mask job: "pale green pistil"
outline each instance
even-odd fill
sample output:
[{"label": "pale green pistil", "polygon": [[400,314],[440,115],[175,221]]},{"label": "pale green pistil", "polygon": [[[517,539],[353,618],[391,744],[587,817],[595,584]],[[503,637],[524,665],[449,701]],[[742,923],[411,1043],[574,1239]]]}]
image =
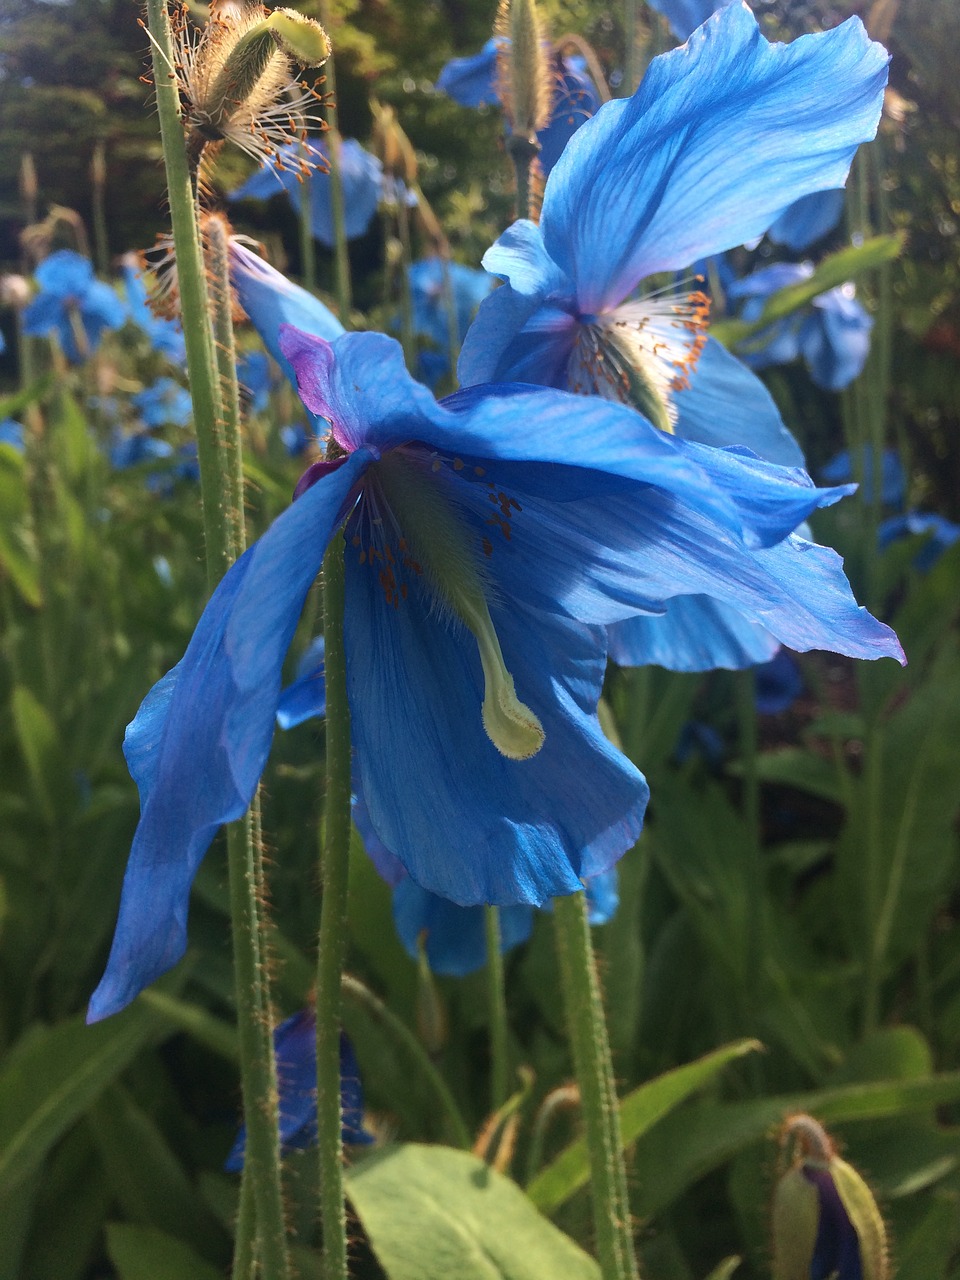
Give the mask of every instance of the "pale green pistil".
[{"label": "pale green pistil", "polygon": [[514,681],[505,664],[501,648],[490,614],[483,578],[468,530],[445,494],[437,477],[397,449],[381,458],[371,469],[371,479],[377,484],[407,543],[410,554],[438,601],[470,631],[477,643],[485,685],[482,713],[483,726],[490,740],[503,755],[515,761],[530,758],[540,750],[545,735],[538,717],[517,697]]}]

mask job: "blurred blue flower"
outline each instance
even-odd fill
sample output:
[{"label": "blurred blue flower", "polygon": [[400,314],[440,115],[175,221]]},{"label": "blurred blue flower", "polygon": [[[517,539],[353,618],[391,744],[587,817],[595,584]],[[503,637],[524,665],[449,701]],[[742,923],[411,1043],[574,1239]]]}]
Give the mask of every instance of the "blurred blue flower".
[{"label": "blurred blue flower", "polygon": [[266,413],[269,406],[269,398],[271,383],[269,359],[266,354],[260,351],[252,351],[242,355],[237,364],[237,376],[241,389],[249,399],[249,410],[252,414],[259,415]]},{"label": "blurred blue flower", "polygon": [[[830,484],[842,484],[861,478],[866,493],[870,495],[874,482],[874,454],[870,448],[859,450],[859,467],[854,468],[850,451],[845,449],[833,456],[820,470],[821,477]],[[906,490],[906,475],[897,449],[888,448],[883,450],[881,458],[880,499],[885,506],[898,507],[902,505]]]},{"label": "blurred blue flower", "polygon": [[299,457],[312,445],[319,444],[319,437],[300,423],[286,424],[280,427],[278,433],[286,451],[290,457]]},{"label": "blurred blue flower", "polygon": [[149,306],[147,292],[136,255],[130,254],[124,256],[122,269],[128,308],[129,318],[145,333],[154,349],[165,355],[174,363],[184,365],[186,358],[185,341],[179,320],[155,317]]},{"label": "blurred blue flower", "polygon": [[146,432],[137,432],[130,434],[116,432],[109,447],[109,457],[111,465],[117,470],[124,470],[144,463],[172,457],[174,452],[171,444]]},{"label": "blurred blue flower", "polygon": [[[305,182],[300,181],[298,163],[299,143],[281,148],[277,158],[269,159],[241,186],[228,194],[228,199],[235,201],[246,198],[267,199],[284,191],[299,213],[304,186],[309,184],[312,236],[331,249],[335,243],[329,172],[316,168]],[[366,234],[376,213],[382,192],[383,175],[381,162],[353,139],[343,139],[340,154],[347,239],[354,239]],[[327,164],[328,150],[326,142],[313,140],[307,149]]]},{"label": "blurred blue flower", "polygon": [[674,34],[679,41],[685,42],[693,32],[717,11],[734,0],[648,0],[651,7],[666,18]]},{"label": "blurred blue flower", "polygon": [[[407,269],[413,301],[415,333],[430,339],[437,347],[445,349],[448,342],[447,311],[444,284],[444,260],[435,256],[418,260]],[[496,283],[495,278],[484,271],[468,267],[457,262],[447,262],[446,269],[449,273],[450,287],[456,312],[458,337],[461,341],[477,308]]]},{"label": "blurred blue flower", "polygon": [[[589,74],[585,60],[581,56],[552,53],[553,96],[550,117],[547,126],[537,134],[540,145],[539,163],[544,173],[549,173],[558,160],[566,144],[580,126],[595,114],[601,102],[597,88]],[[453,59],[441,70],[436,87],[466,108],[501,104],[497,84],[497,45],[509,43],[500,36],[486,42],[479,54]]]},{"label": "blurred blue flower", "polygon": [[813,510],[841,498],[843,490],[816,490],[806,475],[736,451],[707,448],[657,431],[626,406],[545,388],[497,386],[467,389],[440,404],[406,372],[398,343],[375,333],[348,333],[332,344],[286,328],[280,340],[308,408],[327,421],[340,453],[307,469],[290,506],[229,570],[208,602],[183,660],[149,692],[126,736],[124,753],[141,795],[141,814],[125,877],[118,924],[106,972],[90,1004],[92,1021],[117,1011],[184,954],[189,886],[218,826],[243,814],[266,763],[280,697],[282,665],[326,548],[345,520],[346,578],[345,638],[355,773],[376,836],[419,885],[463,905],[541,903],[612,867],[639,835],[648,792],[642,776],[604,737],[596,712],[606,664],[605,625],[641,610],[656,612],[673,595],[708,595],[735,605],[795,649],[823,647],[861,657],[903,656],[892,632],[856,606],[836,555],[790,534]]},{"label": "blurred blue flower", "polygon": [[936,514],[914,511],[891,517],[883,521],[878,528],[878,543],[881,549],[904,537],[924,537],[925,541],[914,561],[915,568],[921,572],[926,572],[933,568],[944,552],[960,540],[960,526]]},{"label": "blurred blue flower", "polygon": [[131,396],[132,402],[144,424],[149,428],[157,428],[167,425],[186,427],[192,420],[192,402],[189,392],[172,378],[163,377],[158,379],[150,386]]},{"label": "blurred blue flower", "polygon": [[24,333],[32,337],[55,333],[67,359],[78,364],[97,349],[103,330],[119,328],[123,324],[127,314],[125,305],[110,286],[95,279],[92,264],[88,259],[70,250],[58,250],[47,257],[36,269],[34,276],[41,290],[23,311]]},{"label": "blurred blue flower", "polygon": [[25,451],[25,430],[22,424],[15,420],[8,418],[0,421],[0,443],[8,445],[21,452]]},{"label": "blurred blue flower", "polygon": [[[822,293],[791,315],[775,322],[739,345],[737,354],[751,369],[758,370],[803,358],[816,385],[826,390],[841,391],[860,374],[868,357],[873,320],[856,299],[853,284],[846,284]],[[745,300],[739,318],[751,323],[761,318],[767,299],[782,289],[808,280],[813,274],[813,264],[781,262],[761,269],[727,286],[727,302]]]},{"label": "blurred blue flower", "polygon": [[766,715],[776,715],[786,710],[792,705],[803,689],[803,679],[795,660],[786,650],[782,649],[769,661],[755,667],[755,703],[758,713]]},{"label": "blurred blue flower", "polygon": [[[291,1016],[274,1029],[274,1041],[278,1074],[280,1144],[282,1154],[315,1145],[317,1140],[316,1092],[317,1086],[316,1025],[313,1010],[306,1009]],[[340,1052],[342,1125],[341,1134],[343,1143],[358,1145],[371,1144],[375,1138],[363,1128],[363,1096],[358,1064],[350,1041],[341,1032]],[[246,1133],[244,1124],[223,1166],[226,1172],[240,1172],[244,1165]]]},{"label": "blurred blue flower", "polygon": [[842,188],[812,192],[790,205],[770,227],[767,234],[773,242],[784,246],[792,252],[802,252],[835,229],[842,217],[846,195]]},{"label": "blurred blue flower", "polygon": [[713,770],[717,769],[723,760],[726,750],[724,740],[717,730],[705,722],[695,720],[686,722],[681,730],[674,748],[673,757],[676,763],[681,765],[698,758],[702,760]]}]

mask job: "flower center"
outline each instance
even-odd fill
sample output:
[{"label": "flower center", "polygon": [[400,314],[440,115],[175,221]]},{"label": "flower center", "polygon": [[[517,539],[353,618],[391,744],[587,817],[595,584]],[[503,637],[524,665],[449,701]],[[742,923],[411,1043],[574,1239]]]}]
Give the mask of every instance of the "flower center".
[{"label": "flower center", "polygon": [[[410,449],[396,449],[386,454],[370,468],[363,498],[372,536],[360,553],[361,562],[379,569],[379,578],[387,603],[397,608],[409,593],[405,575],[422,578],[439,607],[459,620],[476,639],[484,680],[482,719],[486,734],[503,756],[520,761],[536,755],[544,742],[544,731],[538,718],[517,696],[514,681],[507,668],[489,610],[487,584],[470,531],[445,490],[440,472],[445,464],[425,453],[422,462]],[[454,460],[454,469],[461,470],[464,463]],[[356,546],[362,541],[358,533],[353,540]]]},{"label": "flower center", "polygon": [[632,405],[660,429],[673,434],[678,414],[674,401],[677,393],[689,387],[691,376],[705,344],[710,302],[708,297],[698,290],[685,296],[651,297],[624,304],[581,325],[567,369],[570,388],[578,393],[595,394]]}]

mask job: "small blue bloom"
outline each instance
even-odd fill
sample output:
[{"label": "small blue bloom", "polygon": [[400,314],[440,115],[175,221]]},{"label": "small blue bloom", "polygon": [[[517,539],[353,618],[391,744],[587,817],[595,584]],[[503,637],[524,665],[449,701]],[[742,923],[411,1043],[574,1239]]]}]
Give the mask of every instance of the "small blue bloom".
[{"label": "small blue bloom", "polygon": [[155,317],[149,306],[147,292],[136,255],[128,254],[124,259],[122,270],[127,301],[129,318],[145,333],[154,349],[163,354],[176,364],[183,365],[186,359],[185,341],[179,320]]},{"label": "small blue bloom", "polygon": [[[816,385],[831,391],[841,391],[860,374],[868,356],[873,320],[856,299],[853,284],[847,284],[822,293],[792,315],[775,322],[740,345],[737,354],[751,368],[757,370],[803,358]],[[746,300],[740,317],[750,323],[759,319],[768,298],[782,289],[809,279],[814,271],[811,263],[777,263],[757,271],[730,285],[727,290],[728,301]]]},{"label": "small blue bloom", "polygon": [[164,377],[157,380],[150,386],[132,396],[132,402],[144,424],[149,428],[153,429],[168,425],[185,428],[192,420],[192,402],[189,392],[172,378]]},{"label": "small blue bloom", "polygon": [[[295,1014],[276,1027],[273,1033],[278,1075],[280,1144],[282,1154],[315,1145],[317,1140],[316,1092],[317,1086],[316,1025],[314,1012],[308,1009]],[[341,1136],[344,1143],[359,1145],[371,1144],[375,1138],[363,1128],[363,1099],[358,1064],[350,1041],[341,1032],[340,1055],[342,1124]],[[244,1124],[223,1166],[227,1172],[240,1172],[244,1164],[246,1133]]]},{"label": "small blue bloom", "polygon": [[603,735],[596,711],[606,665],[606,625],[638,612],[659,612],[673,595],[706,595],[732,604],[795,649],[823,647],[862,657],[903,656],[892,632],[856,606],[836,555],[790,533],[813,510],[838,500],[846,490],[817,490],[806,475],[741,452],[705,447],[658,432],[627,406],[544,388],[504,386],[471,388],[439,403],[406,372],[398,343],[375,333],[348,333],[332,344],[286,328],[280,340],[309,410],[328,422],[339,455],[314,464],[302,477],[293,503],[229,570],[208,602],[183,660],[150,691],[127,733],[124,753],[141,795],[141,815],[125,877],[118,924],[106,972],[90,1004],[92,1021],[116,1012],[184,953],[189,888],[218,826],[243,814],[267,760],[280,698],[282,665],[326,548],[342,525],[346,547],[345,639],[355,772],[373,831],[417,884],[464,906],[539,904],[612,867],[639,835],[648,792],[641,774]]},{"label": "small blue bloom", "polygon": [[803,689],[803,679],[795,660],[786,650],[781,649],[770,661],[758,665],[755,670],[755,703],[758,713],[766,715],[776,715],[788,709],[795,701]]},{"label": "small blue bloom", "polygon": [[694,31],[716,12],[733,0],[648,0],[651,7],[666,18],[674,34],[679,41],[685,42]]},{"label": "small blue bloom", "polygon": [[891,517],[883,521],[878,528],[878,544],[882,550],[900,538],[911,536],[926,539],[913,563],[919,572],[926,572],[933,568],[944,552],[960,540],[960,525],[935,514],[913,511],[905,514]]},{"label": "small blue bloom", "polygon": [[[545,175],[552,170],[567,143],[579,127],[595,114],[600,105],[600,96],[582,57],[553,53],[551,57],[553,92],[550,117],[547,126],[537,134],[540,146],[539,163]],[[498,47],[508,43],[500,36],[486,42],[479,54],[454,59],[447,63],[438,77],[437,88],[465,107],[478,107],[500,104],[497,76]]]},{"label": "small blue bloom", "polygon": [[171,444],[146,432],[138,432],[131,434],[116,433],[109,448],[110,462],[114,469],[123,470],[142,464],[172,457],[174,452]]},{"label": "small blue bloom", "polygon": [[[284,191],[299,213],[304,186],[309,184],[310,196],[311,226],[313,237],[329,248],[333,248],[335,240],[329,173],[322,168],[313,170],[305,183],[300,180],[298,163],[299,143],[281,148],[277,158],[270,158],[240,187],[227,195],[233,201],[246,198],[265,199]],[[347,239],[356,239],[368,231],[381,199],[383,174],[381,162],[352,138],[341,141],[340,155]],[[324,141],[312,141],[308,150],[321,157],[323,166],[327,165],[328,149]]]},{"label": "small blue bloom", "polygon": [[15,420],[8,418],[0,421],[0,444],[8,445],[22,453],[25,449],[25,430],[22,424]]},{"label": "small blue bloom", "polygon": [[[37,268],[34,276],[41,290],[23,312],[24,333],[32,337],[55,333],[67,359],[73,363],[79,363],[97,349],[103,330],[119,328],[127,316],[126,307],[111,287],[95,279],[92,265],[88,259],[70,250],[59,250],[48,256]],[[80,333],[85,348],[81,350]]]},{"label": "small blue bloom", "polygon": [[269,397],[271,384],[269,360],[266,354],[260,351],[254,351],[243,354],[237,364],[237,377],[241,388],[249,399],[250,412],[256,415],[265,414],[269,406]]},{"label": "small blue bloom", "polygon": [[495,278],[484,271],[471,268],[457,262],[445,262],[440,257],[435,256],[419,260],[407,268],[413,301],[415,333],[430,339],[437,347],[446,348],[448,341],[448,329],[444,274],[449,272],[449,285],[456,313],[458,338],[462,340],[477,308],[495,285]]},{"label": "small blue bloom", "polygon": [[[874,454],[870,448],[860,451],[858,468],[854,468],[850,451],[845,449],[839,452],[822,467],[820,473],[823,479],[831,484],[843,484],[856,479],[861,479],[867,495],[871,493],[874,485]],[[883,450],[881,458],[880,499],[885,506],[898,507],[903,503],[906,490],[906,476],[898,450],[888,448]]]},{"label": "small blue bloom", "polygon": [[792,252],[802,252],[834,230],[839,223],[844,209],[845,193],[841,188],[813,192],[791,204],[770,227],[767,234],[773,242],[782,245]]}]

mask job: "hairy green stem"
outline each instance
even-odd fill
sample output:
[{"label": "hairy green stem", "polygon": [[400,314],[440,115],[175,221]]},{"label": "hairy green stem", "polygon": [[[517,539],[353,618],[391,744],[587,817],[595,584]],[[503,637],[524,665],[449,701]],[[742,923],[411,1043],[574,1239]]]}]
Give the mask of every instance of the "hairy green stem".
[{"label": "hairy green stem", "polygon": [[355,977],[344,973],[341,982],[343,994],[383,1027],[408,1055],[423,1081],[428,1085],[445,1120],[449,1136],[458,1147],[468,1150],[472,1147],[472,1139],[455,1100],[443,1077],[434,1065],[420,1040],[388,1006]]},{"label": "hairy green stem", "polygon": [[320,1214],[322,1230],[322,1280],[347,1280],[347,1250],[343,1179],[342,1120],[339,1043],[341,1016],[341,987],[345,944],[351,815],[350,720],[347,698],[344,638],[344,547],[342,535],[336,534],[323,561],[326,706],[326,789],[321,873],[322,895],[318,956],[316,1006],[317,1036],[317,1107],[320,1172]]},{"label": "hairy green stem", "polygon": [[525,137],[519,134],[512,134],[507,138],[506,147],[514,168],[517,191],[517,217],[539,221],[537,210],[533,208],[533,190],[531,178],[531,171],[533,162],[540,152],[540,146],[535,136]]},{"label": "hairy green stem", "polygon": [[[188,370],[198,444],[208,579],[211,589],[243,548],[243,537],[238,420],[237,412],[225,414],[196,204],[181,121],[169,16],[164,0],[148,0],[147,11],[153,52],[154,78],[167,178]],[[247,1135],[246,1163],[255,1213],[242,1215],[238,1227],[248,1234],[237,1241],[237,1266],[245,1266],[253,1249],[249,1235],[255,1215],[257,1248],[264,1280],[285,1280],[289,1274],[281,1181],[276,1071],[271,1031],[271,1015],[260,909],[263,888],[257,808],[226,830],[241,1072]],[[233,351],[227,306],[226,328],[221,337]],[[230,372],[235,388],[235,365]],[[229,443],[224,431],[233,431]]]},{"label": "hairy green stem", "polygon": [[638,1280],[639,1274],[633,1244],[617,1096],[599,982],[587,916],[586,897],[582,892],[553,900],[559,965],[568,1029],[581,1099],[591,1174],[590,1185],[598,1255],[603,1280]]},{"label": "hairy green stem", "polygon": [[491,1060],[491,1094],[492,1110],[497,1111],[507,1101],[510,1085],[508,1025],[499,911],[496,906],[485,906],[486,950],[486,970],[488,990],[488,1008],[490,1020]]},{"label": "hairy green stem", "polygon": [[[326,88],[324,114],[327,129],[331,206],[335,246],[335,291],[338,303],[339,319],[345,328],[350,328],[350,315],[352,307],[352,291],[349,258],[345,224],[345,210],[341,158],[341,136],[339,132],[336,99],[336,73],[334,56],[331,52],[324,66]],[[328,33],[331,29],[330,0],[321,0],[320,11],[322,25]]]}]

